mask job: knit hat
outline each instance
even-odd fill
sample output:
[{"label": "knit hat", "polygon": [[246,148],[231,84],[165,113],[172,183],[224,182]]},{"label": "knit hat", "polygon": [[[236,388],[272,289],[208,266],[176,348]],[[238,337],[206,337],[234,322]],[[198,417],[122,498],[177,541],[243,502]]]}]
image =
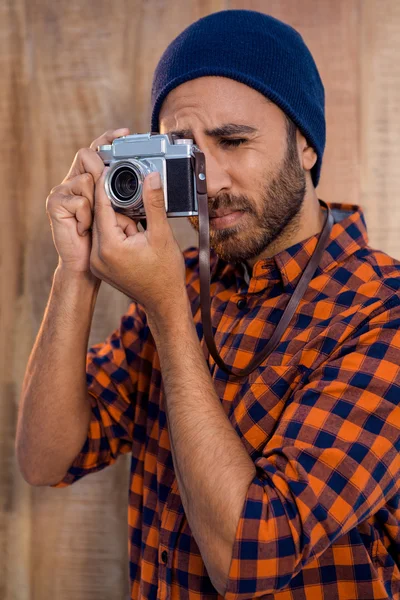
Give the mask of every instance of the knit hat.
[{"label": "knit hat", "polygon": [[313,58],[299,33],[290,26],[268,15],[256,11],[244,10],[225,10],[208,15],[193,23],[173,40],[163,54],[155,70],[152,87],[151,101],[152,107],[151,132],[159,132],[159,115],[162,104],[169,92],[184,82],[204,76],[224,76],[241,82],[253,88],[268,98],[290,117],[316,152],[318,160],[310,172],[315,188],[319,180],[325,141],[324,88]]}]

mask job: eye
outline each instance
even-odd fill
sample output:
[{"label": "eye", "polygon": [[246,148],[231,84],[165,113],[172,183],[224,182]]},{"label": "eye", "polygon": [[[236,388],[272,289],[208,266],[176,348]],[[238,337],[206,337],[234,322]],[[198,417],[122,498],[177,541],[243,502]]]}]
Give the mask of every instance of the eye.
[{"label": "eye", "polygon": [[221,139],[219,143],[223,146],[231,146],[236,147],[242,144],[248,140],[244,138],[227,138],[225,139]]}]

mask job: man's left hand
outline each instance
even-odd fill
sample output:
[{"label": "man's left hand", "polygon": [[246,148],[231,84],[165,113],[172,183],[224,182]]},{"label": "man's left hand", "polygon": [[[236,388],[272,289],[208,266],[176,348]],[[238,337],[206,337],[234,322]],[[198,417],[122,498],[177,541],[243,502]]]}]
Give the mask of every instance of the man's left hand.
[{"label": "man's left hand", "polygon": [[180,307],[186,306],[187,298],[185,283],[185,266],[183,256],[167,219],[163,191],[158,173],[152,173],[145,178],[143,186],[143,199],[148,228],[143,232],[139,232],[136,222],[125,215],[115,212],[104,189],[104,181],[107,168],[105,168],[96,185],[90,268],[94,275],[110,284],[141,304],[149,315],[164,316],[172,310],[179,311]]}]

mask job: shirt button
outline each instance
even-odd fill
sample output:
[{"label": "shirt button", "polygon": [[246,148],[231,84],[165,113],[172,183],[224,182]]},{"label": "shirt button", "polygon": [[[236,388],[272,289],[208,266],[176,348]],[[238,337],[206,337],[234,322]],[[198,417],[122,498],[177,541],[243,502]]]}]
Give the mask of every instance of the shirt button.
[{"label": "shirt button", "polygon": [[168,552],[164,550],[161,555],[162,561],[165,563],[167,563],[168,557]]},{"label": "shirt button", "polygon": [[244,299],[239,299],[237,302],[237,308],[240,310],[244,309],[246,305],[246,300]]}]

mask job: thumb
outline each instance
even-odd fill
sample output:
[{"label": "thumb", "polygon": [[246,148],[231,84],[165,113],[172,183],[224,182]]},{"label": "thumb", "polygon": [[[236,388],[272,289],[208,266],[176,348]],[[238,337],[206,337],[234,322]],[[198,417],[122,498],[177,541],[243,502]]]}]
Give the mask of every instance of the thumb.
[{"label": "thumb", "polygon": [[156,233],[159,231],[164,231],[167,224],[167,216],[165,208],[165,201],[161,178],[159,172],[152,172],[145,178],[143,186],[143,199],[147,222],[147,230],[151,233]]},{"label": "thumb", "polygon": [[105,234],[110,232],[117,223],[116,213],[112,207],[111,202],[105,191],[105,176],[110,167],[105,167],[102,174],[98,180],[95,187],[94,218],[93,228],[98,234],[103,233]]}]

